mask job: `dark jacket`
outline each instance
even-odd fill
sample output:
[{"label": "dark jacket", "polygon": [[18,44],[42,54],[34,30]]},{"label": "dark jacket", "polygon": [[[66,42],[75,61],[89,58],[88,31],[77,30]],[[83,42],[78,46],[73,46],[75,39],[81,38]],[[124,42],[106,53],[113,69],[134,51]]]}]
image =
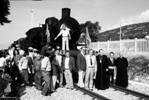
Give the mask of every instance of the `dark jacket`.
[{"label": "dark jacket", "polygon": [[110,59],[109,57],[108,59],[108,66],[115,66],[115,62],[116,60],[117,59],[113,58],[113,63]]},{"label": "dark jacket", "polygon": [[81,70],[86,71],[86,60],[84,56],[80,53],[77,55],[77,64],[78,70]]},{"label": "dark jacket", "polygon": [[116,59],[116,66],[117,70],[116,81],[116,85],[121,86],[126,88],[128,85],[128,76],[127,72],[128,62],[127,58],[123,57],[120,58],[120,57]]},{"label": "dark jacket", "polygon": [[[73,57],[70,57],[69,62],[69,69],[72,70],[70,71],[75,70],[75,61]],[[62,62],[63,70],[65,70],[65,58],[67,57],[65,57]]]},{"label": "dark jacket", "polygon": [[35,58],[34,61],[34,65],[35,71],[40,71],[41,69],[41,57],[37,58]]},{"label": "dark jacket", "polygon": [[[56,60],[56,56],[54,55],[53,59],[52,59],[52,65],[56,65],[56,66],[59,66],[59,64],[58,61]],[[61,63],[63,63],[61,62]],[[62,64],[61,65],[62,65]]]}]

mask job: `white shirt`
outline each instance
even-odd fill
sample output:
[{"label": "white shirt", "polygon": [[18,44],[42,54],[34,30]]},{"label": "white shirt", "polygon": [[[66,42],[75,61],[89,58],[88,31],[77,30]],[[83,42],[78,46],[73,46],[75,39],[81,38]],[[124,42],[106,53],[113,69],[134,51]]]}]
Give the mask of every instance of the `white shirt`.
[{"label": "white shirt", "polygon": [[84,56],[85,56],[83,52],[80,53]]},{"label": "white shirt", "polygon": [[[87,68],[91,67],[96,68],[97,67],[97,63],[96,58],[94,55],[90,56],[91,55],[87,55],[85,56],[86,60]],[[92,63],[91,65],[91,61],[92,59]]]},{"label": "white shirt", "polygon": [[44,57],[41,62],[41,69],[47,71],[51,71],[51,65],[50,61],[48,57]]},{"label": "white shirt", "polygon": [[68,37],[70,33],[70,29],[69,28],[65,28],[65,30],[62,29],[60,32],[62,35],[62,37]]},{"label": "white shirt", "polygon": [[3,57],[1,57],[0,60],[0,67],[4,67],[6,64],[6,59]]},{"label": "white shirt", "polygon": [[19,65],[19,70],[26,69],[28,68],[28,61],[26,57],[22,57],[19,62],[18,67]]},{"label": "white shirt", "polygon": [[71,58],[66,57],[65,60],[65,69],[69,69],[69,59]]},{"label": "white shirt", "polygon": [[56,60],[58,61],[59,65],[60,66],[61,66],[62,60],[62,56],[58,55],[56,55]]}]

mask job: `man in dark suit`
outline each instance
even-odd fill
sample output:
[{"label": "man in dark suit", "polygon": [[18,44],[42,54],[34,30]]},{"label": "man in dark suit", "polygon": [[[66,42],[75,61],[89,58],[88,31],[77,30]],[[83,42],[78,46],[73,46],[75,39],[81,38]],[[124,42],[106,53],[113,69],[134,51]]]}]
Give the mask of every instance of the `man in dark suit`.
[{"label": "man in dark suit", "polygon": [[72,71],[75,67],[75,61],[73,57],[70,57],[70,55],[69,51],[66,51],[66,54],[64,59],[63,60],[63,64],[64,72],[66,83],[66,88],[71,89],[73,89],[73,82],[72,75]]},{"label": "man in dark suit", "polygon": [[79,75],[78,86],[83,87],[84,87],[84,82],[83,81],[85,74],[86,69],[86,65],[85,52],[84,53],[85,48],[81,48],[81,50],[79,54],[77,56],[77,63],[78,71]]},{"label": "man in dark suit", "polygon": [[108,61],[109,65],[108,64],[109,72],[109,82],[112,84],[114,84],[114,79],[116,78],[115,74],[116,76],[116,68],[115,63],[114,52],[110,52],[109,55]]}]

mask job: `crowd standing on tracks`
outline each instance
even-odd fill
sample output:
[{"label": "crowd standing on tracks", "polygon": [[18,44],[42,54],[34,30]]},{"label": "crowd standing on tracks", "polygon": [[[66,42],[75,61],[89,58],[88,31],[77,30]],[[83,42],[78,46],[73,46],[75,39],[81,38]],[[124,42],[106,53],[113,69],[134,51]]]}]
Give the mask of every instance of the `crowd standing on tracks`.
[{"label": "crowd standing on tracks", "polygon": [[[19,88],[29,86],[35,86],[38,90],[42,91],[41,94],[45,96],[49,95],[54,92],[55,92],[58,87],[70,89],[74,90],[74,84],[78,85],[80,87],[91,90],[95,89],[100,90],[104,90],[109,88],[110,84],[113,84],[127,88],[128,84],[128,79],[127,70],[128,62],[126,58],[124,57],[119,53],[119,55],[116,59],[114,52],[110,52],[108,56],[105,54],[103,49],[98,50],[100,51],[95,51],[91,49],[87,49],[83,46],[75,58],[72,54],[71,56],[71,51],[67,51],[63,52],[58,45],[56,48],[53,48],[47,44],[47,45],[42,48],[41,52],[34,48],[30,47],[29,47],[27,52],[18,47],[11,47],[7,50],[4,52],[0,52],[0,97],[14,96],[18,96],[19,94],[18,92]],[[74,72],[76,76],[74,78]]]}]

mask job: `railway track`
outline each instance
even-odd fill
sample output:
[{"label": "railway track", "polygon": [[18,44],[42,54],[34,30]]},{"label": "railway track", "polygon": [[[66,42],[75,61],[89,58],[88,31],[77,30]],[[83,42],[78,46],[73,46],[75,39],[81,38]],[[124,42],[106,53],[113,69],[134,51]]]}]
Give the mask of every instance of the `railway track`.
[{"label": "railway track", "polygon": [[0,97],[0,100],[20,100],[18,98],[14,97]]},{"label": "railway track", "polygon": [[118,90],[126,93],[127,94],[129,94],[135,96],[139,98],[139,100],[149,100],[149,95],[148,95],[138,92],[128,89],[124,88],[114,85],[110,85],[110,87],[116,89],[114,90]]},{"label": "railway track", "polygon": [[92,99],[99,100],[111,100],[108,98],[98,94],[86,89],[79,87],[77,85],[73,86],[78,90],[82,91],[83,93],[91,96],[92,97],[94,98]]}]

